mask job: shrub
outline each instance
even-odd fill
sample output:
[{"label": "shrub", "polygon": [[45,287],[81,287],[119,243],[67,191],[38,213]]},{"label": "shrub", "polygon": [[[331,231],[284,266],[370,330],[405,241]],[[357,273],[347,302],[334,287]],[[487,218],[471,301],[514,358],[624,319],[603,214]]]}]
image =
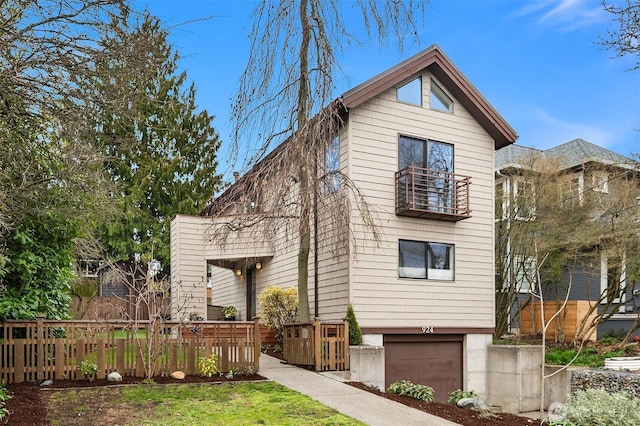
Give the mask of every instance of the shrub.
[{"label": "shrub", "polygon": [[601,389],[589,389],[585,391],[578,391],[574,394],[568,397],[566,407],[566,416],[564,420],[552,424],[557,425],[572,426],[591,425],[614,426],[632,425],[636,425],[640,424],[640,400],[630,398],[624,393],[610,393]]},{"label": "shrub", "polygon": [[260,306],[260,317],[268,327],[276,330],[281,337],[284,324],[294,323],[297,319],[298,313],[298,294],[297,287],[292,287],[287,289],[283,289],[277,286],[268,286],[259,294],[258,298]]},{"label": "shrub", "polygon": [[8,392],[4,384],[4,383],[0,386],[0,419],[4,418],[5,417],[9,414],[8,410],[5,407],[6,403],[11,397],[8,393]]},{"label": "shrub", "polygon": [[202,375],[207,377],[211,377],[219,373],[218,362],[218,357],[216,354],[212,354],[208,357],[201,357],[199,360],[199,365],[200,371]]},{"label": "shrub", "polygon": [[[601,355],[598,354],[596,349],[592,347],[588,347],[581,351],[573,363],[573,365],[580,366],[586,366],[594,368],[602,367],[604,364],[604,359],[610,357],[622,356],[624,352],[623,349],[616,351],[610,351]],[[570,349],[548,349],[545,355],[545,359],[546,363],[554,365],[567,365],[573,359],[577,352],[576,350]]]},{"label": "shrub", "polygon": [[349,304],[348,307],[346,317],[349,323],[349,346],[358,346],[363,344],[363,335],[356,318],[355,313],[351,304]]},{"label": "shrub", "polygon": [[458,401],[465,398],[477,398],[478,396],[476,392],[472,390],[467,391],[463,391],[459,389],[456,389],[450,393],[448,398],[448,402],[452,404],[457,405]]},{"label": "shrub", "polygon": [[84,377],[89,378],[91,381],[97,373],[97,366],[95,363],[85,360],[80,363],[80,364],[79,368]]},{"label": "shrub", "polygon": [[409,381],[403,380],[392,383],[389,387],[387,391],[394,394],[412,397],[413,398],[427,402],[432,402],[434,398],[434,392],[433,388],[425,385],[415,384]]}]

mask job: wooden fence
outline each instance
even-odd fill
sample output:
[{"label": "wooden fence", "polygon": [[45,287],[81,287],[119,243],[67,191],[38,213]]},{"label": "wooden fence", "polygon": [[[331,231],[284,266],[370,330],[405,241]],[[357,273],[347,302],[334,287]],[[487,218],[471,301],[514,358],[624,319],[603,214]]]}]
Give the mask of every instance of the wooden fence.
[{"label": "wooden fence", "polygon": [[349,369],[349,328],[348,321],[340,322],[321,322],[317,320],[310,324],[293,324],[285,325],[283,331],[283,357],[289,364],[312,366],[318,371],[343,371]]},{"label": "wooden fence", "polygon": [[[143,377],[166,376],[179,370],[189,375],[199,374],[198,367],[199,358],[217,354],[219,371],[224,372],[246,368],[258,372],[261,343],[260,328],[257,320],[252,322],[230,321],[190,322],[184,323],[158,320],[132,326],[132,322],[116,321],[53,321],[40,318],[35,321],[10,320],[1,324],[0,349],[0,380],[6,383],[13,383],[68,379],[73,380],[84,379],[78,365],[85,360],[98,366],[97,379],[105,378],[113,370],[124,376]],[[207,325],[213,332],[203,335],[192,331]]]},{"label": "wooden fence", "polygon": [[[586,337],[576,335],[579,324],[589,313],[592,302],[580,300],[568,300],[566,306],[547,328],[545,338],[560,342],[573,341]],[[542,330],[541,311],[539,301],[525,303],[521,306],[520,317],[520,322],[521,326],[520,333],[524,335],[536,334],[540,334]],[[562,306],[562,302],[554,301],[544,301],[544,312],[545,322],[548,323],[551,318],[558,310]],[[586,320],[586,324],[590,324],[598,313],[594,310]],[[586,336],[587,340],[596,340],[595,332]]]},{"label": "wooden fence", "polygon": [[145,301],[147,303],[136,303],[136,297],[132,295],[122,297],[113,296],[107,297],[73,297],[70,304],[70,311],[74,319],[79,320],[96,320],[100,319],[105,320],[148,320],[150,309],[153,314],[157,313],[166,315],[170,314],[170,307],[171,299],[167,297],[158,296]]}]

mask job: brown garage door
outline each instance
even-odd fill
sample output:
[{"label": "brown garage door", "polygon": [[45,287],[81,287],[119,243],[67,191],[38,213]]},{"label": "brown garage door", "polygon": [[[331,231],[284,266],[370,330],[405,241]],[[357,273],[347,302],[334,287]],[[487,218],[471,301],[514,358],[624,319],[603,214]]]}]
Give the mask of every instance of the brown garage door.
[{"label": "brown garage door", "polygon": [[463,335],[384,335],[385,359],[385,386],[388,387],[391,383],[401,380],[408,380],[414,383],[428,385],[434,389],[435,401],[446,401],[450,392],[456,389],[462,389],[463,357]]}]

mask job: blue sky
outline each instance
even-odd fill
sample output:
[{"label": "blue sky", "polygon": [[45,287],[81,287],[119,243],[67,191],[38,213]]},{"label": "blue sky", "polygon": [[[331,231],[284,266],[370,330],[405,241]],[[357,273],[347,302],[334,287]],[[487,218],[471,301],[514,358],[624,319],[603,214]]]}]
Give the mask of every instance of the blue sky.
[{"label": "blue sky", "polygon": [[[610,15],[603,11],[600,0],[549,0],[527,1],[491,0],[431,0],[427,9],[425,22],[419,33],[420,43],[407,42],[402,53],[393,45],[345,46],[341,64],[349,78],[339,78],[336,96],[433,44],[437,44],[519,134],[517,144],[543,149],[577,138],[581,138],[626,156],[640,154],[640,71],[628,71],[635,63],[635,57],[613,58],[613,53],[597,44],[598,37],[615,28]],[[133,0],[136,8],[147,7],[172,29],[170,39],[182,57],[179,65],[196,85],[198,106],[216,116],[214,123],[223,141],[220,162],[221,172],[226,174],[235,166],[225,159],[224,153],[231,141],[229,119],[230,107],[248,56],[248,34],[255,0]],[[209,20],[179,24],[211,16]]]}]

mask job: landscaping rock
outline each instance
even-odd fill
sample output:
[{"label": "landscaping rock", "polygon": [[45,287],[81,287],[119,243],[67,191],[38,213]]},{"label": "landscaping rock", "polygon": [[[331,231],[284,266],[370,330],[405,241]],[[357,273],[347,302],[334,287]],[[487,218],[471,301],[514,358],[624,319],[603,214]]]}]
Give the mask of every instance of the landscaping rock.
[{"label": "landscaping rock", "polygon": [[175,379],[182,380],[185,378],[185,373],[181,371],[176,371],[172,373],[171,372],[171,377]]},{"label": "landscaping rock", "polygon": [[41,383],[40,384],[41,387],[45,387],[52,386],[54,382],[52,381],[54,380],[47,380]]},{"label": "landscaping rock", "polygon": [[564,403],[558,402],[553,402],[548,409],[548,415],[547,420],[550,422],[562,422],[566,416],[567,411]]},{"label": "landscaping rock", "polygon": [[111,382],[121,382],[122,380],[122,376],[117,372],[112,372],[107,376],[107,380]]},{"label": "landscaping rock", "polygon": [[480,398],[475,397],[473,398],[463,398],[458,401],[457,406],[464,408],[468,408],[482,410],[488,410],[489,408],[485,401]]}]

